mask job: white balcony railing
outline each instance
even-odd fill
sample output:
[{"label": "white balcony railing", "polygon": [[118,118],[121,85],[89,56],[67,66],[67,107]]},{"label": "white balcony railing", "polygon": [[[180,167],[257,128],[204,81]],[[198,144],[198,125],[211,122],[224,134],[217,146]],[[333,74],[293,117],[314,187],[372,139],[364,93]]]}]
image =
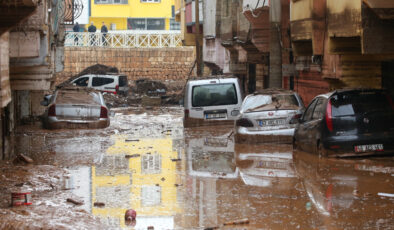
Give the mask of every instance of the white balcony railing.
[{"label": "white balcony railing", "polygon": [[155,48],[174,47],[178,47],[182,46],[181,32],[175,31],[121,31],[117,33],[115,32],[111,32],[104,35],[99,32],[94,33],[84,32],[67,32],[65,39],[65,46],[71,46],[88,47],[93,46],[98,47],[121,48]]}]

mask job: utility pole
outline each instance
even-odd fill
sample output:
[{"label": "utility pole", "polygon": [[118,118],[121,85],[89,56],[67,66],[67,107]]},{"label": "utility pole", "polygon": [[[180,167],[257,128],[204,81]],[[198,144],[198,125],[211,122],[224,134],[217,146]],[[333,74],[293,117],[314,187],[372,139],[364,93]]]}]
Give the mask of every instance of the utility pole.
[{"label": "utility pole", "polygon": [[270,20],[270,56],[269,61],[270,65],[269,72],[269,87],[282,88],[282,55],[281,32],[281,0],[270,0],[269,12]]},{"label": "utility pole", "polygon": [[197,73],[197,77],[202,77],[202,47],[200,43],[200,28],[199,9],[199,0],[194,0],[195,6],[195,37],[196,53],[196,57]]}]

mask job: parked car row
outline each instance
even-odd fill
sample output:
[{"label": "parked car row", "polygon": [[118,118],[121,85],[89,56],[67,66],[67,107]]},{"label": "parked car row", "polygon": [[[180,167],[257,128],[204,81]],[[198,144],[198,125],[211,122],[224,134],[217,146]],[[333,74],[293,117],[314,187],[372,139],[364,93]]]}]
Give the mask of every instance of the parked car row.
[{"label": "parked car row", "polygon": [[185,88],[184,107],[185,116],[184,121],[185,127],[208,125],[214,125],[226,123],[234,126],[235,143],[268,142],[293,143],[294,148],[310,152],[327,157],[360,156],[378,154],[389,154],[394,153],[394,107],[393,100],[385,90],[373,89],[348,89],[338,90],[325,94],[316,96],[306,108],[301,98],[296,92],[282,89],[266,89],[258,91],[243,98],[242,92],[237,78],[216,78],[189,80]]}]

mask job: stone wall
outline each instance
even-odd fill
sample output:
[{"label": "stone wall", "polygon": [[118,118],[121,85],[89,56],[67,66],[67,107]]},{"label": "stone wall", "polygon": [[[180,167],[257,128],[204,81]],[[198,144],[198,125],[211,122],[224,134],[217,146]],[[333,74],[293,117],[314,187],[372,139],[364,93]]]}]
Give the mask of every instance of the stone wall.
[{"label": "stone wall", "polygon": [[148,78],[153,80],[166,81],[185,81],[192,67],[195,60],[195,56],[194,47],[160,48],[112,48],[90,47],[65,47],[64,56],[64,72],[57,74],[55,85],[60,83],[72,76],[77,74],[88,67],[97,64],[101,64],[118,68],[120,72],[128,76],[129,81],[133,81],[142,78]]}]

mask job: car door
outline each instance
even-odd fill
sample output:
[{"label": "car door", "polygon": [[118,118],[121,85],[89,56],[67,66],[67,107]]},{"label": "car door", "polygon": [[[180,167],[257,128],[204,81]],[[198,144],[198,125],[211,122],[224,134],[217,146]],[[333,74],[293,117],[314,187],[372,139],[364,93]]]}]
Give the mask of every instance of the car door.
[{"label": "car door", "polygon": [[313,112],[317,102],[317,98],[310,103],[302,117],[297,130],[296,135],[296,141],[297,141],[300,148],[304,150],[308,151],[310,144],[311,143],[309,139],[311,135],[309,131],[310,125],[309,123],[313,120],[312,119]]},{"label": "car door", "polygon": [[325,98],[319,97],[321,98],[317,98],[317,100],[315,108],[314,108],[311,121],[307,123],[308,135],[310,143],[309,147],[310,151],[314,151],[317,150],[317,142],[321,140],[322,130],[322,124],[325,112],[326,102],[327,101]]}]

